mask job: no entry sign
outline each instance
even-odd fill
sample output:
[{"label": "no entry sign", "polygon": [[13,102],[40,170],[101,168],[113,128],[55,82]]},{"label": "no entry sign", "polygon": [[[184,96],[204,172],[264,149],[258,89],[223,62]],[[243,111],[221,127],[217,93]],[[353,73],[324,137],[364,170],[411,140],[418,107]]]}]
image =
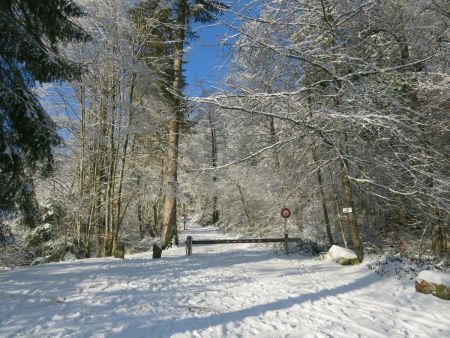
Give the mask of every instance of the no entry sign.
[{"label": "no entry sign", "polygon": [[281,215],[282,217],[287,219],[288,218],[290,217],[291,213],[290,209],[288,208],[282,208],[281,211]]}]

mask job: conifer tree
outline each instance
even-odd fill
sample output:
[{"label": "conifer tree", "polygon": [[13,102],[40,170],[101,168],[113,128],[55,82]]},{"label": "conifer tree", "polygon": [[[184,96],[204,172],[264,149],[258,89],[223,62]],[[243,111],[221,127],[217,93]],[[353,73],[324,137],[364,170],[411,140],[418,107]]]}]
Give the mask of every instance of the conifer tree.
[{"label": "conifer tree", "polygon": [[178,154],[180,123],[184,118],[182,96],[183,79],[182,72],[184,47],[186,36],[186,30],[190,17],[199,22],[204,23],[212,22],[221,11],[228,7],[222,2],[211,0],[196,0],[192,1],[184,0],[178,0],[174,6],[175,18],[174,17],[175,26],[174,33],[175,41],[173,49],[173,75],[172,92],[174,99],[173,115],[169,125],[169,143],[167,157],[167,179],[166,194],[163,213],[163,221],[161,235],[161,243],[163,247],[167,246],[172,238],[176,233],[177,198]]},{"label": "conifer tree", "polygon": [[81,70],[79,65],[69,61],[60,53],[59,44],[72,41],[87,39],[87,35],[71,19],[83,16],[83,11],[71,0],[0,0],[0,180],[2,186],[0,190],[0,208],[8,210],[18,206],[24,217],[24,223],[32,227],[36,219],[36,211],[34,199],[33,176],[37,174],[48,175],[52,168],[53,161],[52,148],[60,143],[61,139],[56,130],[56,125],[39,102],[36,94],[33,90],[37,83],[42,83],[74,79],[80,75]]}]

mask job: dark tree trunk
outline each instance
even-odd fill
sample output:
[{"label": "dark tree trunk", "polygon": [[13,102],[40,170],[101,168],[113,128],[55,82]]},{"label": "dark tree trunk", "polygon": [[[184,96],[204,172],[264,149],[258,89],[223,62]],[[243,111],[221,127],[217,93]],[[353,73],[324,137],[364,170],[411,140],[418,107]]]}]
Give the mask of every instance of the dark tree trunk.
[{"label": "dark tree trunk", "polygon": [[[209,119],[211,134],[211,153],[212,167],[215,168],[217,167],[217,145],[216,130],[214,125],[212,115],[210,111],[209,113]],[[212,222],[216,224],[219,220],[219,212],[217,208],[218,200],[217,192],[215,190],[214,194],[212,204]],[[214,189],[216,189],[217,176],[214,172],[213,177],[213,183]]]},{"label": "dark tree trunk", "polygon": [[167,246],[176,231],[177,199],[176,200],[177,190],[177,173],[178,151],[179,134],[180,122],[183,118],[183,112],[181,99],[182,91],[182,75],[183,53],[185,34],[185,26],[187,7],[187,0],[179,0],[178,5],[178,13],[177,22],[176,41],[174,45],[174,61],[173,65],[174,77],[173,83],[174,97],[174,114],[169,126],[169,141],[167,171],[167,185],[166,194],[163,212],[163,222],[161,234],[161,242],[163,249]]},{"label": "dark tree trunk", "polygon": [[341,122],[339,127],[341,135],[340,154],[341,157],[340,162],[340,175],[343,192],[344,208],[351,208],[351,212],[347,213],[348,223],[348,227],[350,232],[350,236],[352,241],[353,248],[360,262],[362,262],[364,257],[363,244],[359,232],[353,200],[353,197],[351,183],[348,177],[348,161],[346,157],[348,154],[347,133],[344,126],[342,122]]},{"label": "dark tree trunk", "polygon": [[[317,178],[319,189],[320,196],[322,203],[322,207],[323,211],[326,230],[327,235],[330,245],[334,245],[334,240],[332,235],[330,223],[329,218],[328,210],[326,202],[325,192],[324,191],[322,173],[320,167],[317,170]],[[313,159],[316,165],[320,165],[318,161],[318,158],[315,149],[313,151]]]}]

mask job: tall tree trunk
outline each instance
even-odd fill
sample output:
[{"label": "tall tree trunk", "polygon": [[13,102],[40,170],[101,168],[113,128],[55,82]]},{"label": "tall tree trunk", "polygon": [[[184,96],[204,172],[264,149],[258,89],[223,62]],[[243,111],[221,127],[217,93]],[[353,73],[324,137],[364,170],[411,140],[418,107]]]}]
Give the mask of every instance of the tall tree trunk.
[{"label": "tall tree trunk", "polygon": [[179,122],[176,120],[172,120],[170,124],[168,159],[167,170],[167,180],[165,200],[163,211],[163,223],[161,233],[161,244],[164,249],[168,245],[174,234],[174,230],[176,226],[177,202],[176,196],[177,192],[177,167],[178,145],[178,140]]},{"label": "tall tree trunk", "polygon": [[117,206],[116,219],[113,223],[113,236],[112,251],[114,252],[116,248],[118,241],[118,237],[120,228],[122,221],[122,191],[125,172],[125,168],[128,149],[130,130],[132,125],[133,117],[133,104],[134,90],[136,74],[132,74],[131,83],[129,97],[129,102],[130,108],[128,114],[128,120],[127,131],[125,135],[125,138],[123,147],[123,151],[121,159],[121,163],[119,179],[119,184],[117,196]]},{"label": "tall tree trunk", "polygon": [[[273,116],[269,116],[268,119],[269,124],[269,128],[270,142],[274,145],[278,140],[275,127],[275,120]],[[280,163],[279,158],[277,153],[277,149],[273,149],[273,157],[275,164],[275,165],[278,169],[280,167]],[[272,88],[270,84],[268,84],[267,87],[266,92],[267,94],[271,94],[273,93]],[[270,104],[270,108],[269,112],[272,114],[276,113],[273,110],[274,106]],[[287,110],[289,115],[289,105]]]},{"label": "tall tree trunk", "polygon": [[240,185],[237,181],[236,183],[237,187],[241,198],[241,200],[244,210],[245,215],[247,219],[249,229],[254,227],[254,223],[251,217],[250,212],[244,197],[241,186]]},{"label": "tall tree trunk", "polygon": [[142,211],[142,205],[141,201],[139,201],[137,207],[137,215],[139,226],[139,236],[141,240],[144,238],[145,234],[143,218]]},{"label": "tall tree trunk", "polygon": [[[144,219],[143,214],[143,200],[141,196],[140,196],[137,202],[137,217],[139,225],[139,229],[140,239],[143,239],[145,235]],[[139,188],[141,185],[141,174],[139,171],[136,176],[136,184]]]},{"label": "tall tree trunk", "polygon": [[338,192],[336,186],[334,182],[332,182],[332,186],[334,195],[336,211],[336,217],[338,222],[341,239],[343,243],[345,248],[348,248],[348,246],[345,234],[344,228],[341,217],[340,204],[339,206]]},{"label": "tall tree trunk", "polygon": [[173,82],[174,98],[174,115],[169,125],[169,138],[167,172],[167,179],[166,194],[163,212],[163,222],[161,234],[161,244],[164,249],[167,246],[175,232],[177,208],[177,173],[178,151],[179,131],[180,123],[183,117],[183,112],[181,96],[182,94],[182,74],[183,54],[185,35],[185,26],[187,7],[187,0],[179,0],[178,5],[177,30],[176,37],[176,41],[174,45],[174,60],[173,64],[174,78]]},{"label": "tall tree trunk", "polygon": [[164,173],[165,165],[163,157],[161,160],[160,182],[160,186],[157,199],[156,200],[152,205],[153,226],[151,230],[151,236],[154,237],[160,235],[162,230],[161,215],[161,208],[160,203],[163,198],[164,194],[164,189],[163,191],[164,183],[164,177],[165,171]]},{"label": "tall tree trunk", "polygon": [[362,262],[364,256],[363,245],[359,232],[354,205],[353,198],[351,183],[348,177],[349,173],[348,170],[348,158],[347,160],[348,152],[348,138],[344,123],[340,121],[338,127],[340,131],[340,157],[341,155],[340,164],[340,176],[343,192],[344,208],[351,208],[351,212],[347,213],[348,223],[348,227],[350,232],[350,236],[352,241],[353,248],[360,262]]},{"label": "tall tree trunk", "polygon": [[[318,167],[317,172],[317,178],[322,205],[326,230],[327,235],[330,245],[334,245],[334,240],[332,235],[330,223],[329,218],[328,210],[326,202],[325,192],[324,191],[322,173],[320,167]],[[315,149],[313,149],[313,159],[316,165],[319,165],[317,154]]]},{"label": "tall tree trunk", "polygon": [[158,202],[156,202],[156,203],[152,205],[153,224],[153,228],[151,236],[154,237],[161,233],[161,229],[159,226],[160,221],[159,216],[158,206]]},{"label": "tall tree trunk", "polygon": [[[353,196],[351,183],[348,177],[349,176],[348,149],[348,139],[347,130],[344,122],[342,120],[337,123],[337,125],[340,141],[339,147],[340,165],[340,177],[343,190],[343,195],[344,207],[351,207],[351,212],[347,213],[348,219],[348,226],[353,247],[359,261],[362,262],[364,257],[363,244],[359,232],[353,200]],[[339,64],[336,60],[335,52],[334,48],[336,47],[335,32],[334,32],[337,26],[337,22],[333,17],[331,11],[331,7],[327,5],[325,1],[321,0],[324,24],[328,27],[325,33],[325,43],[331,56],[330,62],[331,63],[335,86],[335,97],[333,98],[336,108],[341,104],[340,91],[341,93],[342,86],[341,82],[337,80],[339,71]]]},{"label": "tall tree trunk", "polygon": [[85,158],[86,136],[86,117],[85,98],[85,94],[84,87],[80,85],[80,96],[79,100],[81,109],[80,124],[80,147],[79,170],[79,196],[77,218],[76,217],[77,238],[78,244],[81,248],[83,239],[82,238],[82,228],[83,218],[82,214],[83,210],[84,190],[85,166]]},{"label": "tall tree trunk", "polygon": [[[328,211],[323,185],[322,170],[321,172],[320,164],[318,160],[317,152],[315,148],[313,148],[312,153],[313,160],[317,167],[317,178],[322,206],[323,211],[326,230],[327,235],[330,245],[334,245],[334,240],[332,235]],[[312,119],[311,99],[312,98],[308,98],[309,114]]]},{"label": "tall tree trunk", "polygon": [[103,257],[105,253],[104,251],[106,238],[105,237],[105,228],[106,224],[105,215],[102,211],[102,205],[105,206],[106,202],[107,172],[107,160],[106,162],[107,147],[105,141],[107,134],[106,120],[107,114],[107,94],[103,93],[102,101],[99,110],[99,116],[97,121],[98,125],[98,134],[96,142],[97,143],[96,147],[97,151],[95,155],[96,156],[97,166],[96,174],[98,174],[98,194],[95,199],[95,211],[94,215],[95,219],[96,245],[96,257]]},{"label": "tall tree trunk", "polygon": [[117,158],[116,153],[115,130],[116,125],[115,116],[115,88],[113,91],[112,99],[113,105],[111,115],[111,120],[109,132],[109,140],[110,144],[109,149],[108,172],[106,180],[106,189],[105,212],[105,256],[112,256],[113,243],[113,239],[114,205],[114,187],[116,171],[116,164]]},{"label": "tall tree trunk", "polygon": [[445,251],[444,250],[444,242],[445,244],[444,238],[444,234],[443,227],[439,224],[433,224],[432,231],[432,250],[433,254],[437,256],[441,256]]},{"label": "tall tree trunk", "polygon": [[125,167],[126,161],[127,151],[129,136],[128,132],[125,137],[125,141],[123,149],[123,152],[121,160],[121,165],[119,179],[119,184],[117,196],[117,207],[116,218],[113,222],[113,228],[112,241],[113,239],[112,247],[113,253],[117,245],[118,240],[118,236],[121,224],[122,216],[122,191],[125,171]]},{"label": "tall tree trunk", "polygon": [[[272,144],[275,144],[278,140],[275,127],[275,120],[273,116],[270,116],[269,118],[269,122],[270,136]],[[273,151],[273,156],[276,168],[279,168],[280,166],[280,162],[278,154],[278,150],[274,148]]]},{"label": "tall tree trunk", "polygon": [[[91,240],[92,232],[96,228],[98,212],[97,204],[99,199],[99,191],[98,168],[99,163],[98,159],[94,159],[91,164],[89,181],[90,185],[90,204],[88,217],[87,221],[86,238],[84,241],[83,245],[86,257],[90,257]],[[94,153],[97,153],[97,148],[94,148]],[[97,146],[98,144],[94,145]]]},{"label": "tall tree trunk", "polygon": [[[217,147],[216,130],[213,121],[212,114],[213,113],[209,112],[209,119],[211,135],[211,153],[212,167],[215,168],[217,167]],[[217,208],[218,200],[218,198],[216,188],[217,177],[214,171],[213,174],[213,184],[214,192],[212,204],[212,222],[216,224],[219,220],[219,212]]]}]

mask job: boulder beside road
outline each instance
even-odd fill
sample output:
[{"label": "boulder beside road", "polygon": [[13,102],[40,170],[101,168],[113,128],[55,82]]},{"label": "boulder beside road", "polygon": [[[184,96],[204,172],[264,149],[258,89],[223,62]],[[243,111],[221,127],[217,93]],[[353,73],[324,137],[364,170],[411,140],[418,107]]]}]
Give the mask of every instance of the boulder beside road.
[{"label": "boulder beside road", "polygon": [[419,273],[415,280],[415,288],[417,292],[427,294],[431,294],[441,299],[450,300],[450,275],[442,272],[432,271],[426,270]]},{"label": "boulder beside road", "polygon": [[333,245],[329,250],[327,255],[329,259],[335,260],[335,262],[341,265],[354,265],[359,264],[359,261],[354,251],[335,245]]}]

